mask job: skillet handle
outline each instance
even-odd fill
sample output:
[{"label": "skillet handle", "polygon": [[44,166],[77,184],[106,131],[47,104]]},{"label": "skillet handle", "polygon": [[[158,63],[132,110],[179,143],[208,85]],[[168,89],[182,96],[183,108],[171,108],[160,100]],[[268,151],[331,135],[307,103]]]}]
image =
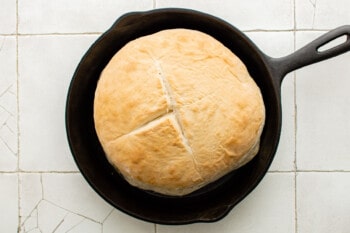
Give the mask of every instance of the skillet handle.
[{"label": "skillet handle", "polygon": [[[269,58],[274,75],[278,80],[275,81],[281,82],[286,74],[292,71],[305,66],[339,55],[348,51],[350,51],[350,25],[346,25],[337,28],[326,33],[295,52],[287,56],[280,58]],[[346,41],[340,44],[328,49],[324,51],[319,50],[322,46],[343,36],[346,36]]]}]

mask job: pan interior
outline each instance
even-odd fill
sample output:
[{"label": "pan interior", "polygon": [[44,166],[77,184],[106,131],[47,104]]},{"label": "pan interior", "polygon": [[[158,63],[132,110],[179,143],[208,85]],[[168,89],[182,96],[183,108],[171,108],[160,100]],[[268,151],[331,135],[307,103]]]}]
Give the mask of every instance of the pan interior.
[{"label": "pan interior", "polygon": [[[164,224],[182,224],[200,221],[216,221],[224,216],[240,201],[253,190],[263,177],[272,161],[278,142],[280,130],[281,119],[279,87],[274,86],[269,68],[262,53],[241,32],[222,20],[199,12],[175,9],[164,9],[141,13],[131,13],[118,20],[109,31],[100,37],[84,56],[75,73],[71,83],[67,100],[66,115],[66,121],[68,140],[75,160],[81,172],[89,183],[104,199],[117,208],[135,217],[152,222]],[[109,164],[98,141],[94,127],[93,114],[93,102],[95,90],[100,73],[115,53],[129,41],[158,31],[173,28],[185,28],[197,30],[207,33],[220,41],[243,61],[262,92],[266,109],[266,120],[259,153],[253,160],[243,167],[227,175],[221,179],[189,195],[177,198],[154,194],[140,190],[129,185]]]}]

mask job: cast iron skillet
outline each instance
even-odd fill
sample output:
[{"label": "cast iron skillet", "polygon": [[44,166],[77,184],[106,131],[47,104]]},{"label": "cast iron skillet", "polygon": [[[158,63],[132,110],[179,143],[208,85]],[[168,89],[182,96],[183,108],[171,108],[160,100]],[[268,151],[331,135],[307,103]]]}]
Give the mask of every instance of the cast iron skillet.
[{"label": "cast iron skillet", "polygon": [[[184,224],[196,222],[213,222],[222,218],[257,186],[267,171],[273,159],[279,141],[281,125],[280,85],[283,78],[287,73],[296,69],[340,54],[350,50],[350,26],[344,26],[329,32],[292,54],[282,58],[271,58],[262,52],[240,31],[226,22],[213,16],[192,10],[180,9],[162,9],[145,12],[128,13],[117,20],[114,25],[93,44],[82,59],[76,70],[69,89],[66,108],[66,127],[69,144],[75,160],[82,174],[97,193],[113,206],[130,215],[143,220],[163,224]],[[261,140],[261,147],[257,156],[245,166],[229,174],[218,181],[205,187],[194,193],[179,198],[158,195],[140,190],[129,185],[108,163],[95,132],[93,118],[93,105],[94,93],[100,73],[111,58],[118,50],[128,42],[136,38],[169,28],[185,28],[198,30],[213,36],[240,57],[247,67],[251,75],[261,90],[266,108],[266,121]],[[346,35],[346,42],[322,52],[317,51],[319,47],[343,35]]]}]

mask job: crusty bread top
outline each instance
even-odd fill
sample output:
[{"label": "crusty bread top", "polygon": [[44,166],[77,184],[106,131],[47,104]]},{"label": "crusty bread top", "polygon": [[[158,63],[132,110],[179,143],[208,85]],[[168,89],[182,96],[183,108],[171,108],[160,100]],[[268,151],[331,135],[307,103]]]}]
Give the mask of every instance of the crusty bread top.
[{"label": "crusty bread top", "polygon": [[136,39],[130,42],[117,52],[103,71],[97,85],[94,103],[94,116],[96,132],[109,162],[118,170],[129,183],[142,189],[153,191],[168,195],[184,195],[194,191],[219,178],[251,160],[258,151],[260,138],[265,119],[265,109],[260,90],[251,77],[243,63],[226,47],[210,36],[199,31],[184,29],[170,29]]}]

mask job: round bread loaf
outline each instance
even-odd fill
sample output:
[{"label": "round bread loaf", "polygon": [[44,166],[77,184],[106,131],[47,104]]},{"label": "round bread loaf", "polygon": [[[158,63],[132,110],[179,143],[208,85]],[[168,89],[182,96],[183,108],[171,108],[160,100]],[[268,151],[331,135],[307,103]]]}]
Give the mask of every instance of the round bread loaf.
[{"label": "round bread loaf", "polygon": [[239,58],[217,40],[206,34],[198,31],[185,29],[173,29],[162,31],[131,41],[117,52],[102,72],[96,89],[94,103],[94,117],[96,132],[108,160],[125,179],[133,186],[167,195],[179,196],[188,194],[218,179],[231,171],[240,167],[252,159],[258,152],[260,138],[265,119],[265,108],[260,90]]}]

